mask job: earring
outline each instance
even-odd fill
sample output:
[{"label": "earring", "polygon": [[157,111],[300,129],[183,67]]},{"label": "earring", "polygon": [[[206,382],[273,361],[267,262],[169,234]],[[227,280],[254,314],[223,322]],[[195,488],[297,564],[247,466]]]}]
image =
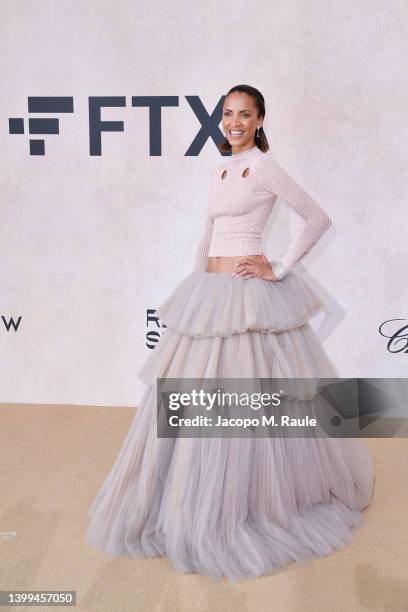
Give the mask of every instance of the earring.
[{"label": "earring", "polygon": [[261,128],[257,127],[257,132],[256,136],[259,140],[259,129]]}]

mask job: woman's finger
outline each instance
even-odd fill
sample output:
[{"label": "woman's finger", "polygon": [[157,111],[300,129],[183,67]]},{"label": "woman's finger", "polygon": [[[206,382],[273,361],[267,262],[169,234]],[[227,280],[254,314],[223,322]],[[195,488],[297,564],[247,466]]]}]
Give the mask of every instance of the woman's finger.
[{"label": "woman's finger", "polygon": [[249,275],[255,277],[259,275],[256,271],[248,270],[243,270],[245,271],[238,272],[234,272],[233,275],[236,276],[242,277],[246,277]]},{"label": "woman's finger", "polygon": [[250,272],[245,272],[240,274],[234,273],[233,276],[239,277],[244,279],[248,279],[251,278],[256,277],[256,275]]},{"label": "woman's finger", "polygon": [[239,263],[236,266],[235,270],[241,269],[244,267],[253,269],[259,266],[260,265],[255,262],[252,262],[250,261],[246,263],[245,262]]},{"label": "woman's finger", "polygon": [[248,259],[242,259],[235,263],[236,266],[244,264],[253,265],[255,264],[256,266],[257,262],[256,261]]},{"label": "woman's finger", "polygon": [[235,271],[232,275],[242,277],[249,278],[255,278],[260,276],[261,274],[259,270],[253,270],[246,269],[240,272]]}]

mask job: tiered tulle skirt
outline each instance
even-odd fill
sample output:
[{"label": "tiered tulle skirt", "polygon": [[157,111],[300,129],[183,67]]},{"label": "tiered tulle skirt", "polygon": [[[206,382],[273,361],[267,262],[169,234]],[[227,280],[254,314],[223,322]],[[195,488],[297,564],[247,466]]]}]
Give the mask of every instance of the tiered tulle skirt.
[{"label": "tiered tulle skirt", "polygon": [[353,530],[362,524],[361,511],[371,503],[374,480],[372,460],[364,444],[358,439],[320,437],[208,438],[157,438],[157,423],[156,378],[336,378],[336,372],[308,321],[322,308],[322,302],[295,272],[275,283],[259,279],[234,278],[230,273],[211,273],[197,269],[181,281],[156,312],[167,328],[138,374],[146,389],[116,460],[88,511],[89,521],[85,537],[88,544],[113,556],[146,557],[165,556],[180,572],[199,572],[217,580],[225,576],[233,581],[272,572],[292,561],[303,562],[314,557],[326,555],[351,541]]}]

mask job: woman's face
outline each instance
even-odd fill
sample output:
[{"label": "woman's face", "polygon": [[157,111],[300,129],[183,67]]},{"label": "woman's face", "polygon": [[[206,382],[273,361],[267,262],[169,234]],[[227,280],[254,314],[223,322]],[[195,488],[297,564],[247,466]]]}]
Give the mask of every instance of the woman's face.
[{"label": "woman's face", "polygon": [[258,116],[254,98],[246,93],[240,92],[233,92],[224,99],[222,123],[224,134],[232,148],[233,153],[250,148],[255,145],[255,134],[257,127],[261,127],[262,123],[262,118]]}]

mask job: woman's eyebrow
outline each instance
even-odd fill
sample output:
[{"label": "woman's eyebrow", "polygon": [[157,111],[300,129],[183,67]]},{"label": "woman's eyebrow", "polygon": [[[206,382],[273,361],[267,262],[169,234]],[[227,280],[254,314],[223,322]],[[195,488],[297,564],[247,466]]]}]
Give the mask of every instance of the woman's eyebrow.
[{"label": "woman's eyebrow", "polygon": [[[244,109],[239,112],[250,112],[250,110],[248,109]],[[232,109],[225,108],[225,110],[231,111]]]}]

